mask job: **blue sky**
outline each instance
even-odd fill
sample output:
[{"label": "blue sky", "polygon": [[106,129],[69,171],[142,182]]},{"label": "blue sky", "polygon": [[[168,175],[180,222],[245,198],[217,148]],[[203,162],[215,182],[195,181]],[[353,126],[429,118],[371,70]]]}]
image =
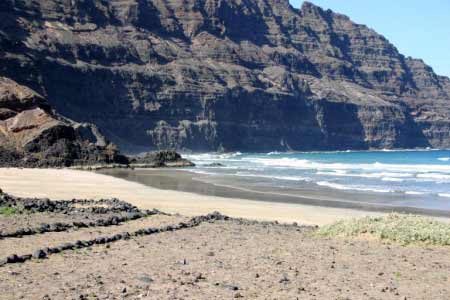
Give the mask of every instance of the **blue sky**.
[{"label": "blue sky", "polygon": [[[386,37],[397,47],[402,54],[416,58],[422,58],[426,63],[432,67],[437,74],[442,75],[450,76],[450,0],[309,0],[313,3],[327,9],[347,15],[354,21],[358,23],[367,25]],[[304,0],[289,0],[294,7],[300,7]]]}]

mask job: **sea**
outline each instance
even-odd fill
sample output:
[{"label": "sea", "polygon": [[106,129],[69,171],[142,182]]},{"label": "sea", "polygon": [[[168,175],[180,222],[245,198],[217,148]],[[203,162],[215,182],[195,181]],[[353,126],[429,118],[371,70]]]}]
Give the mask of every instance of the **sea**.
[{"label": "sea", "polygon": [[378,151],[303,152],[236,153],[218,153],[186,154],[182,155],[193,162],[198,166],[186,170],[198,176],[197,180],[214,185],[255,192],[330,200],[388,206],[409,207],[444,211],[450,211],[450,151],[444,150],[386,150]]}]

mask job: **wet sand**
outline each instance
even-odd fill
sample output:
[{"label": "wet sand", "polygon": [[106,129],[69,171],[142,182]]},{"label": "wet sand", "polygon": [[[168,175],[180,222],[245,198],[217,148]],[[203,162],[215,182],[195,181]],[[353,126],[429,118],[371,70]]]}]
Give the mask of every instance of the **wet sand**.
[{"label": "wet sand", "polygon": [[[380,212],[370,212],[352,209],[317,206],[295,203],[249,200],[244,197],[225,197],[164,189],[160,189],[139,183],[102,174],[85,171],[62,169],[12,169],[0,169],[0,188],[8,193],[23,197],[45,197],[55,200],[61,199],[84,198],[98,199],[115,197],[131,203],[143,209],[159,209],[166,212],[191,216],[209,213],[213,211],[219,211],[224,214],[247,219],[277,221],[286,223],[297,222],[301,224],[307,224],[322,225],[331,223],[341,219],[346,219],[358,217],[380,215]],[[163,170],[152,170],[157,174]]]},{"label": "wet sand", "polygon": [[101,170],[100,173],[139,183],[159,189],[180,191],[224,198],[256,200],[260,202],[281,203],[315,206],[319,209],[324,207],[350,209],[366,212],[389,213],[394,212],[415,214],[446,218],[450,218],[449,210],[442,210],[407,206],[403,203],[410,203],[391,195],[356,192],[351,193],[327,188],[277,189],[273,187],[255,186],[247,187],[240,177],[228,176],[217,176],[213,177],[178,169],[138,169],[134,170],[118,169]]}]

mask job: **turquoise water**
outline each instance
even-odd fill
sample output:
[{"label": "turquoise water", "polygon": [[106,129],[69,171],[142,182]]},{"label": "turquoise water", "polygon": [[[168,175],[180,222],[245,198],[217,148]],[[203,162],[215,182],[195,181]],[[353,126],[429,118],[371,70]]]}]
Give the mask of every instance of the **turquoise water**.
[{"label": "turquoise water", "polygon": [[[189,155],[184,155],[198,165],[189,171],[196,173],[203,174],[213,181],[220,179],[222,183],[227,180],[230,185],[238,185],[250,189],[267,188],[274,188],[278,190],[310,190],[352,194],[353,195],[369,195],[371,199],[377,199],[385,204],[390,201],[395,205],[403,205],[417,207],[450,210],[450,151],[367,151],[288,153],[240,153],[216,154],[212,153]],[[212,163],[222,163],[223,167],[208,166]],[[366,197],[360,197],[362,202]]]}]

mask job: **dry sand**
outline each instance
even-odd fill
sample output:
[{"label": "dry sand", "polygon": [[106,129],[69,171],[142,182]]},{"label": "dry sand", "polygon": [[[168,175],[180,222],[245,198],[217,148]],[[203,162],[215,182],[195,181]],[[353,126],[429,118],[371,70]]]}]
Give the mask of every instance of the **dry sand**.
[{"label": "dry sand", "polygon": [[190,216],[209,213],[213,211],[217,211],[230,216],[258,220],[278,221],[287,223],[296,222],[303,224],[325,225],[337,220],[358,217],[380,215],[380,213],[358,211],[358,210],[313,206],[284,203],[273,203],[242,199],[226,198],[153,188],[141,184],[87,171],[63,169],[21,169],[9,168],[0,170],[0,187],[5,192],[22,197],[46,197],[53,200],[79,198],[85,198],[98,199],[115,197],[133,204],[143,209],[151,209],[156,208],[169,213],[179,213],[183,215]]}]

